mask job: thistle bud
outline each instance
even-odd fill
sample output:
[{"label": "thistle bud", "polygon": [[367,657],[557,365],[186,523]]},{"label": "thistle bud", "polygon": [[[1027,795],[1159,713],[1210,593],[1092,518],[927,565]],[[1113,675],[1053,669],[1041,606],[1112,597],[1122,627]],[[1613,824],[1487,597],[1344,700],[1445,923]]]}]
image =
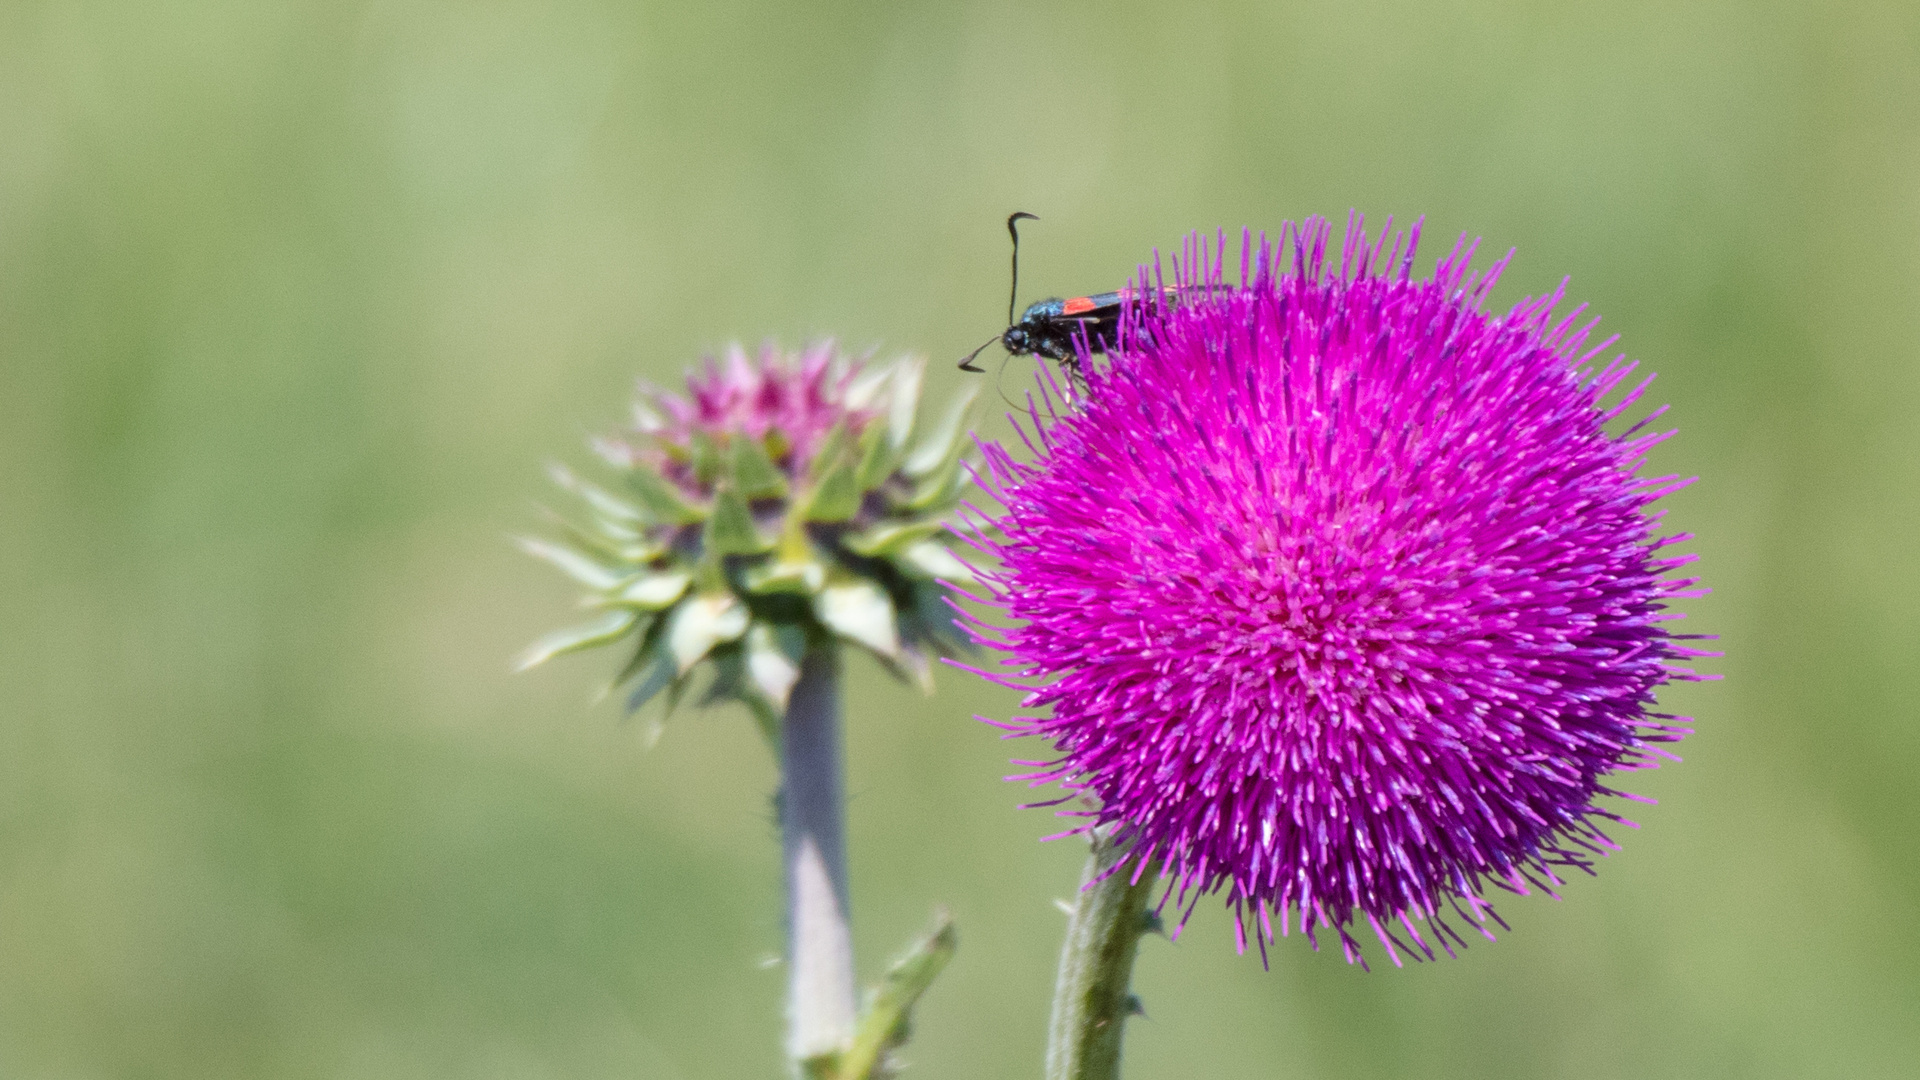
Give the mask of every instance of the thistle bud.
[{"label": "thistle bud", "polygon": [[966,648],[947,601],[951,585],[971,581],[971,571],[949,549],[955,535],[947,520],[969,482],[961,459],[970,393],[955,402],[934,428],[915,431],[924,361],[911,358],[873,367],[822,344],[794,354],[766,345],[754,359],[737,346],[689,376],[684,396],[642,383],[629,431],[593,444],[616,476],[602,485],[556,465],[554,479],[580,500],[580,512],[555,539],[524,539],[522,547],[582,584],[593,619],[539,640],[519,661],[523,670],[562,653],[622,642],[633,651],[613,685],[630,687],[628,705],[635,710],[665,691],[671,708],[703,667],[712,673],[702,704],[735,698],[749,706],[769,733],[775,730],[808,649],[846,640],[870,652],[894,673],[931,689],[931,659]]}]

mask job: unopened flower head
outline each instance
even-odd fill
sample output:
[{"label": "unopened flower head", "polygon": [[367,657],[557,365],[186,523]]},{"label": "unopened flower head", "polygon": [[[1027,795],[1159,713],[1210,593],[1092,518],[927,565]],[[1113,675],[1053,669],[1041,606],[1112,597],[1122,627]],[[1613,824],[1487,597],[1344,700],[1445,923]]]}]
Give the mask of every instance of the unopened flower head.
[{"label": "unopened flower head", "polygon": [[605,488],[556,466],[555,479],[583,499],[586,523],[562,522],[562,540],[526,540],[523,546],[586,586],[594,620],[542,639],[521,658],[526,667],[561,653],[624,640],[633,643],[633,656],[616,682],[633,684],[628,703],[635,709],[664,690],[673,702],[705,661],[714,669],[708,698],[743,700],[772,734],[810,642],[844,640],[865,647],[898,673],[927,684],[930,659],[962,645],[949,604],[950,584],[972,578],[950,549],[949,518],[968,482],[961,456],[967,399],[958,400],[939,425],[914,438],[923,365],[918,359],[871,367],[822,344],[794,354],[768,345],[754,358],[737,347],[689,376],[685,395],[642,384],[631,432],[594,443],[618,477]]},{"label": "unopened flower head", "polygon": [[1691,557],[1667,555],[1654,502],[1688,481],[1638,474],[1647,452],[1667,436],[1625,418],[1648,384],[1628,382],[1636,365],[1589,347],[1581,310],[1557,317],[1560,290],[1495,317],[1481,310],[1504,261],[1476,277],[1464,241],[1424,280],[1411,276],[1417,233],[1369,238],[1351,225],[1336,268],[1327,264],[1327,224],[1315,220],[1240,246],[1241,283],[1225,282],[1226,243],[1189,242],[1169,284],[1143,272],[1122,327],[1105,364],[1080,356],[1085,385],[1055,389],[1023,422],[1029,460],[989,444],[986,476],[1003,506],[988,589],[1011,628],[974,630],[1003,652],[1027,713],[1002,726],[1050,740],[1059,755],[1018,778],[1064,785],[1085,830],[1100,826],[1129,848],[1121,874],[1161,868],[1182,922],[1201,893],[1223,892],[1240,939],[1332,928],[1350,961],[1361,957],[1354,927],[1371,928],[1395,963],[1464,945],[1456,924],[1488,934],[1488,888],[1553,891],[1561,866],[1585,868],[1609,848],[1611,773],[1647,767],[1684,733],[1683,719],[1654,712],[1656,687],[1690,675],[1666,602],[1703,591],[1669,573]]}]

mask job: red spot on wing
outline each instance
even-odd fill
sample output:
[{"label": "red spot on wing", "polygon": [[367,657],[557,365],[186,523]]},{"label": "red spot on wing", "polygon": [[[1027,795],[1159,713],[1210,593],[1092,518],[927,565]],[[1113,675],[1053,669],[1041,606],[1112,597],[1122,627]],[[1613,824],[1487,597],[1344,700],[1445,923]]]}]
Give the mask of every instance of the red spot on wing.
[{"label": "red spot on wing", "polygon": [[1078,297],[1063,301],[1062,315],[1068,316],[1080,314],[1093,310],[1097,306],[1090,297]]}]

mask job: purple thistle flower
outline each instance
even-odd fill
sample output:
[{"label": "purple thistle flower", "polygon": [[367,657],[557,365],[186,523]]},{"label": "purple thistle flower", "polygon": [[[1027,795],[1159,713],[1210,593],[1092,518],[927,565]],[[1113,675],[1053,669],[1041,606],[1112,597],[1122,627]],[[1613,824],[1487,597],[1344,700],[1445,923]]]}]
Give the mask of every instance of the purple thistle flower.
[{"label": "purple thistle flower", "polygon": [[1686,732],[1685,719],[1651,711],[1662,683],[1697,677],[1674,661],[1707,654],[1680,644],[1665,602],[1706,591],[1668,574],[1694,558],[1660,553],[1688,535],[1658,535],[1656,500],[1691,481],[1636,473],[1650,449],[1673,433],[1644,432],[1663,407],[1617,435],[1606,429],[1643,395],[1651,376],[1606,405],[1637,365],[1587,348],[1583,306],[1556,320],[1563,287],[1496,318],[1480,310],[1507,260],[1476,276],[1464,238],[1425,281],[1411,277],[1419,229],[1372,240],[1350,223],[1336,272],[1326,265],[1328,223],[1312,219],[1241,245],[1241,285],[1225,284],[1226,243],[1189,239],[1172,283],[1143,271],[1135,295],[1169,299],[1129,307],[1107,365],[1078,356],[1085,386],[1043,392],[1020,430],[1032,460],[986,445],[987,487],[1001,500],[1000,539],[980,541],[1001,566],[983,579],[1012,628],[971,627],[1015,672],[989,678],[1027,692],[1023,714],[998,727],[1051,740],[1059,756],[1014,779],[1061,785],[1084,804],[1074,834],[1107,825],[1129,850],[1119,873],[1162,872],[1183,924],[1201,893],[1223,891],[1243,951],[1250,922],[1263,956],[1275,933],[1333,928],[1348,960],[1364,963],[1351,928],[1364,919],[1396,964],[1466,945],[1443,909],[1489,938],[1487,888],[1554,893],[1557,865],[1586,869],[1613,845],[1600,826],[1625,819],[1597,804],[1614,772],[1651,767]]}]

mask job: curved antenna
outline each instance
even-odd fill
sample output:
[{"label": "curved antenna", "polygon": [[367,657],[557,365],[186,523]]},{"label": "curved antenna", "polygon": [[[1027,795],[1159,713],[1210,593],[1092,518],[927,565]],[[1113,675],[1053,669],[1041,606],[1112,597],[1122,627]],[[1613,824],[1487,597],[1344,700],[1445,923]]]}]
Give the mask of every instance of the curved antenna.
[{"label": "curved antenna", "polygon": [[974,359],[989,346],[1000,339],[1001,335],[996,334],[970,353],[959,362],[959,370],[977,373],[984,373],[984,369],[979,368],[973,364]]},{"label": "curved antenna", "polygon": [[1010,292],[1008,315],[1008,326],[1014,325],[1014,315],[1017,299],[1018,271],[1018,252],[1019,238],[1017,230],[1017,222],[1022,219],[1039,220],[1038,216],[1025,212],[1014,212],[1007,220],[1007,227],[1013,241],[1012,270],[1012,284]]}]

